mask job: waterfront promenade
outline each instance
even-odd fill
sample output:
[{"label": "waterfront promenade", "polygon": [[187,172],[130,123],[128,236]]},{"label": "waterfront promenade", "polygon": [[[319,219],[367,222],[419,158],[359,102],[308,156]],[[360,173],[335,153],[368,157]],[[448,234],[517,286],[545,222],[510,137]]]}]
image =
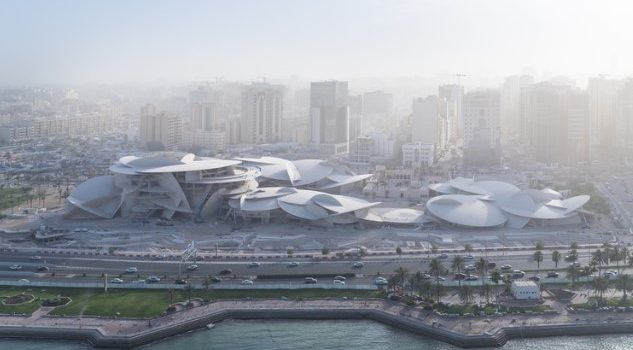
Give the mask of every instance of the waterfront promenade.
[{"label": "waterfront promenade", "polygon": [[153,319],[134,319],[83,317],[60,317],[46,315],[51,310],[43,307],[29,316],[0,316],[0,337],[57,339],[85,341],[97,347],[130,348],[203,327],[209,323],[229,319],[370,319],[463,347],[485,347],[500,346],[512,338],[616,333],[633,332],[633,321],[628,313],[603,312],[576,314],[563,313],[544,315],[508,315],[477,317],[439,315],[418,307],[410,307],[403,304],[380,300],[324,300],[226,300],[214,302]]}]

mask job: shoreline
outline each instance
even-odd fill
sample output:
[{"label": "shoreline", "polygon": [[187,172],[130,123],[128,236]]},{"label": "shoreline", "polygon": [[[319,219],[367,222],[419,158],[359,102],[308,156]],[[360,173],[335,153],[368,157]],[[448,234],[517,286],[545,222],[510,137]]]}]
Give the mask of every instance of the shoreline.
[{"label": "shoreline", "polygon": [[362,301],[319,300],[305,301],[249,300],[245,301],[220,301],[153,319],[121,319],[86,317],[61,317],[42,314],[28,317],[22,316],[0,316],[0,338],[80,341],[99,348],[131,348],[161,340],[194,330],[204,328],[207,324],[229,319],[298,319],[315,320],[368,319],[464,348],[501,347],[511,339],[526,338],[633,333],[633,320],[624,318],[617,321],[612,318],[617,313],[606,313],[582,314],[593,317],[603,316],[604,320],[591,318],[592,323],[581,323],[573,316],[564,323],[561,315],[544,316],[547,320],[541,323],[528,323],[536,317],[522,315],[483,317],[458,317],[440,316],[426,311],[378,300]]}]

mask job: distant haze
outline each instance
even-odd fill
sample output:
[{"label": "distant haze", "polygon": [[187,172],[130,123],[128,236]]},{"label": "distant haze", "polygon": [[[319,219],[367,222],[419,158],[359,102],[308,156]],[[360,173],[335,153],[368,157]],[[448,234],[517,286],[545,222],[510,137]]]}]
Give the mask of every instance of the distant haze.
[{"label": "distant haze", "polygon": [[549,75],[567,75],[577,79],[603,74],[619,77],[633,74],[633,48],[631,44],[633,1],[533,1],[414,1],[327,0],[197,1],[168,1],[4,0],[0,8],[0,85],[19,85],[48,83],[131,82],[211,80],[217,77],[236,79],[286,78],[296,76],[306,79],[421,76],[452,81],[452,74],[465,72],[469,83],[487,85],[505,75],[526,73],[545,78]]}]

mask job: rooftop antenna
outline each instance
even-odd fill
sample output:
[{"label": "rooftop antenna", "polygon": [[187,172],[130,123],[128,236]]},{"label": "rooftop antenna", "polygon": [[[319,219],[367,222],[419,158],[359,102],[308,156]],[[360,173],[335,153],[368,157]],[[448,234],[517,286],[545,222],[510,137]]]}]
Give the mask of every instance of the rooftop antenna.
[{"label": "rooftop antenna", "polygon": [[461,86],[461,78],[464,77],[468,76],[462,73],[455,73],[457,74],[453,74],[456,76],[457,80],[457,85],[460,86]]}]

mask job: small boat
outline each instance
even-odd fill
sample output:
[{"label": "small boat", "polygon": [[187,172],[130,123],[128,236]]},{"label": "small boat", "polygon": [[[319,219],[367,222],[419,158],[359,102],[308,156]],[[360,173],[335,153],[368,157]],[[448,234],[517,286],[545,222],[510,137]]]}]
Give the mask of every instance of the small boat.
[{"label": "small boat", "polygon": [[208,329],[211,329],[215,327],[215,324],[214,323],[210,323],[206,325],[207,330]]}]

